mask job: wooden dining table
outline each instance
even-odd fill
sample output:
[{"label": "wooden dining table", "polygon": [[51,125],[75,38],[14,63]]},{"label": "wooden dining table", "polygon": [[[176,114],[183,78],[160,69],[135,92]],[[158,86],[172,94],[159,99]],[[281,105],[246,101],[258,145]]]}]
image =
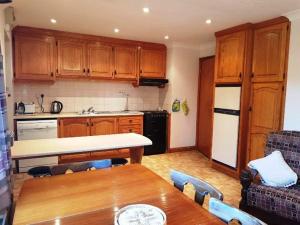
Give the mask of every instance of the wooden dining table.
[{"label": "wooden dining table", "polygon": [[115,213],[122,207],[132,204],[149,204],[160,208],[166,213],[168,225],[215,225],[224,223],[178,190],[162,178],[147,168],[139,164],[134,164],[130,165],[92,171],[82,172],[57,176],[40,178],[36,178],[25,181],[16,204],[16,208],[13,223],[15,225],[35,224],[46,225],[113,225]]}]

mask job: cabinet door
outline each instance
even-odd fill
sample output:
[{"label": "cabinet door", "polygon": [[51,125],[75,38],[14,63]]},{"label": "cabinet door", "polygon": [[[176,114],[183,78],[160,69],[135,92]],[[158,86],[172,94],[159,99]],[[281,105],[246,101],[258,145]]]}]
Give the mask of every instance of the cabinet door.
[{"label": "cabinet door", "polygon": [[[103,117],[101,118],[91,118],[91,135],[99,135],[114,134],[118,133],[117,130],[117,118],[115,117]],[[98,158],[98,157],[102,157],[105,155],[109,155],[111,152],[110,153],[106,152],[107,153],[103,152],[99,151],[101,152],[91,152],[91,157],[95,157]]]},{"label": "cabinet door", "polygon": [[252,85],[252,89],[250,117],[250,123],[249,152],[249,161],[255,159],[259,158],[264,156],[264,152],[266,140],[266,138],[269,132],[279,130],[281,126],[282,100],[283,94],[283,86],[281,81],[277,83],[255,83]]},{"label": "cabinet door", "polygon": [[166,50],[155,49],[151,49],[141,48],[140,51],[140,75],[141,77],[152,78],[165,78],[166,66]]},{"label": "cabinet door", "polygon": [[254,39],[253,62],[253,81],[261,82],[264,81],[270,82],[271,81],[282,81],[284,77],[285,69],[285,64],[288,45],[287,46],[288,38],[288,23],[284,23],[271,26],[264,28],[256,29],[254,32]]},{"label": "cabinet door", "polygon": [[136,79],[137,75],[137,48],[133,47],[115,47],[114,50],[114,56],[115,60],[114,61],[115,69],[114,73],[115,78],[126,79]]},{"label": "cabinet door", "polygon": [[99,43],[95,44],[88,44],[87,47],[87,56],[88,74],[92,77],[112,78],[113,76],[112,72],[113,58],[113,49],[112,47],[107,45],[103,45]]},{"label": "cabinet door", "polygon": [[86,76],[87,74],[86,63],[85,58],[86,60],[86,50],[85,43],[79,40],[80,41],[70,40],[59,40],[58,43],[58,76],[71,77]]},{"label": "cabinet door", "polygon": [[[65,118],[59,120],[59,138],[72,137],[89,136],[90,134],[89,118]],[[84,161],[89,159],[90,155],[90,153],[80,153],[76,154],[73,154],[63,155],[59,157],[59,161],[60,163],[65,162],[80,161]]]},{"label": "cabinet door", "polygon": [[242,74],[244,69],[244,65],[245,43],[246,31],[238,32],[231,34],[222,36],[217,38],[216,54],[215,75],[215,81],[217,82],[224,83],[241,82],[242,78]]},{"label": "cabinet door", "polygon": [[39,37],[31,36],[29,37],[16,35],[14,41],[14,54],[15,78],[18,79],[46,80],[54,80],[54,54],[55,42],[53,37]]},{"label": "cabinet door", "polygon": [[117,133],[117,126],[116,117],[105,117],[101,118],[91,118],[91,135],[100,135],[113,134]]}]

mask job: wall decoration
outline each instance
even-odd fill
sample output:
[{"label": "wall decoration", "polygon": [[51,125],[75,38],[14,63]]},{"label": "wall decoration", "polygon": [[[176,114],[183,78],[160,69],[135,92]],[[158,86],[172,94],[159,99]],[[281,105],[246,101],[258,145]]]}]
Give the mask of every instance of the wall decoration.
[{"label": "wall decoration", "polygon": [[187,102],[187,100],[185,99],[182,104],[182,108],[184,115],[186,115],[187,116],[189,112],[189,108]]},{"label": "wall decoration", "polygon": [[172,105],[172,112],[179,112],[180,110],[180,100],[176,99],[175,99]]}]

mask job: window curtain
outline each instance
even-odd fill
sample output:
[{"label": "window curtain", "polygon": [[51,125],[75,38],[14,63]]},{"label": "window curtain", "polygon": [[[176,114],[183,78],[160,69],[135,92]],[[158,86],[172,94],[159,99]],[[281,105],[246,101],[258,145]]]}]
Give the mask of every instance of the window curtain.
[{"label": "window curtain", "polygon": [[8,129],[7,118],[7,111],[6,98],[4,78],[3,63],[3,57],[1,53],[1,47],[0,49],[0,213],[3,212],[5,213],[11,204],[11,166],[10,148],[11,144],[11,135]]}]

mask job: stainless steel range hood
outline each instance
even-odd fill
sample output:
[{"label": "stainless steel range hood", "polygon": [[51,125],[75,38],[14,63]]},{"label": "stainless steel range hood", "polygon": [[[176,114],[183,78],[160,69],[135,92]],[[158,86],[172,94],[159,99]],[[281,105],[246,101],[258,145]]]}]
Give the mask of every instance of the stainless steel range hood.
[{"label": "stainless steel range hood", "polygon": [[166,83],[167,84],[168,83],[168,79],[160,79],[144,78],[140,78],[139,82],[139,86],[151,86],[164,87]]}]

